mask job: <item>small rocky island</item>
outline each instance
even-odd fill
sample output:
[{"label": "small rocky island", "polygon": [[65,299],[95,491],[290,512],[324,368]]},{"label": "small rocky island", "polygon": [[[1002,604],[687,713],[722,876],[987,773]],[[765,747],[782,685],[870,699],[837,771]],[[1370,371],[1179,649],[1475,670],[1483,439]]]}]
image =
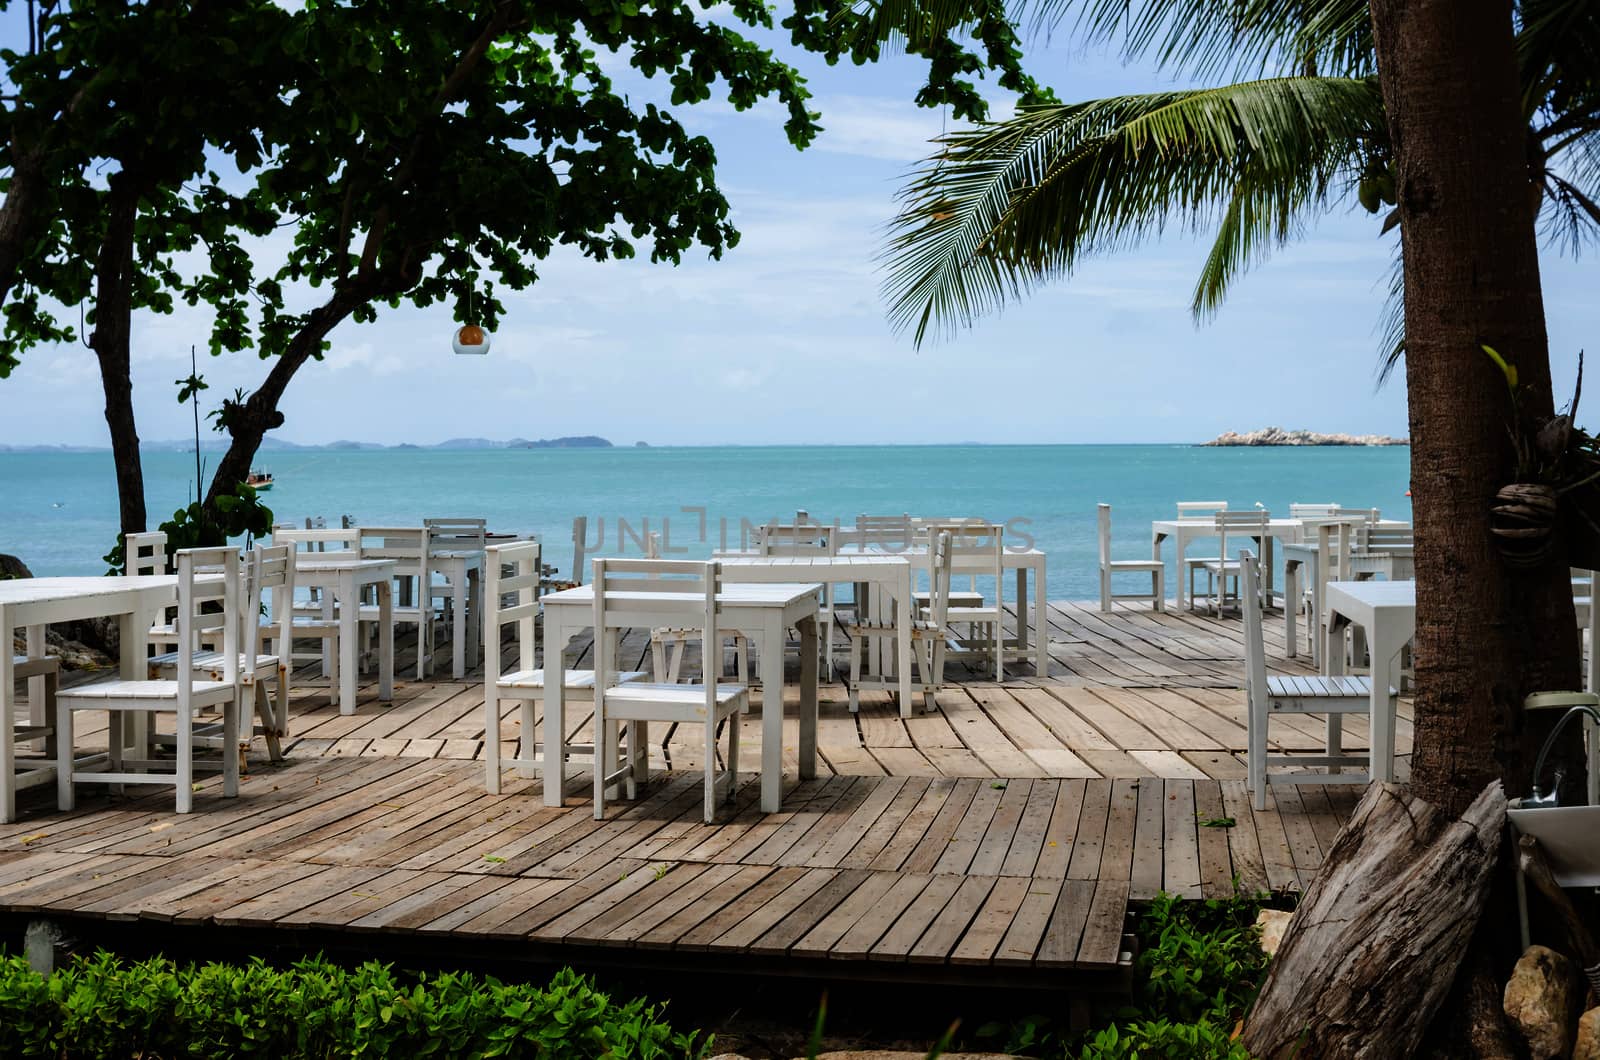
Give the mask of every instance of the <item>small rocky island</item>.
[{"label": "small rocky island", "polygon": [[1241,434],[1229,431],[1208,442],[1200,443],[1205,447],[1326,446],[1409,446],[1409,439],[1379,435],[1353,435],[1340,433],[1326,434],[1303,430],[1288,430],[1274,425],[1262,429]]}]

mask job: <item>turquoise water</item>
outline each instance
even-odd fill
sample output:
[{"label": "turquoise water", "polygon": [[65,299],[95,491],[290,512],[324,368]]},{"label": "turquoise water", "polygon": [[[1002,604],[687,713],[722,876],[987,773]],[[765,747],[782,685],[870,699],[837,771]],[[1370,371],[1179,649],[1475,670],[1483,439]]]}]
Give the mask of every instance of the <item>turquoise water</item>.
[{"label": "turquoise water", "polygon": [[[537,534],[546,542],[547,562],[570,566],[570,521],[585,514],[593,543],[603,520],[607,553],[616,553],[619,534],[636,551],[629,534],[666,525],[671,544],[703,556],[725,536],[736,546],[742,518],[756,523],[806,510],[816,520],[852,522],[858,513],[982,517],[1009,524],[1008,545],[1025,534],[1048,553],[1048,590],[1053,599],[1089,599],[1097,595],[1095,504],[1112,503],[1116,557],[1139,558],[1149,553],[1150,520],[1173,517],[1177,500],[1225,500],[1235,507],[1265,506],[1286,516],[1290,501],[1381,508],[1387,517],[1409,518],[1407,448],[1230,449],[1124,446],[803,447],[444,451],[290,451],[267,454],[260,464],[277,478],[266,500],[280,520],[302,522],[305,516],[350,514],[366,525],[406,525],[429,516],[484,516],[494,529]],[[39,575],[97,574],[115,535],[118,513],[110,454],[0,454],[0,551],[19,555]],[[193,496],[194,458],[180,453],[153,453],[144,460],[151,526]]]}]

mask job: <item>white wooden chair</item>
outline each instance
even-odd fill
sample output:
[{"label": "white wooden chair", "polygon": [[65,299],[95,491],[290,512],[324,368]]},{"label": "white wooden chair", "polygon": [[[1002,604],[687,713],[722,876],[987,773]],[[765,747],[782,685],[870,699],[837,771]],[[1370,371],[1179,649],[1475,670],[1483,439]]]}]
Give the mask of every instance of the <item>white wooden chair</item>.
[{"label": "white wooden chair", "polygon": [[1219,552],[1216,557],[1185,558],[1191,605],[1199,598],[1195,590],[1196,574],[1206,573],[1208,585],[1206,595],[1208,606],[1220,616],[1229,601],[1228,586],[1233,585],[1233,597],[1236,601],[1240,592],[1240,572],[1238,560],[1229,559],[1229,537],[1237,542],[1245,538],[1259,543],[1265,539],[1270,514],[1263,509],[1215,512],[1213,519],[1216,534],[1219,539]]},{"label": "white wooden chair", "polygon": [[[1165,563],[1159,559],[1137,560],[1112,560],[1111,555],[1111,505],[1102,503],[1097,505],[1097,523],[1100,605],[1103,612],[1112,612],[1114,600],[1149,601],[1156,612],[1164,610],[1165,589],[1164,585]],[[1114,593],[1112,583],[1112,575],[1121,573],[1148,575],[1153,579],[1151,593]]]},{"label": "white wooden chair", "polygon": [[[952,585],[946,588],[943,624],[947,631],[947,659],[978,659],[993,666],[995,681],[1004,681],[1003,539],[1004,527],[996,524],[962,523],[929,527],[927,540],[944,534],[949,540],[948,552],[952,584],[959,566],[967,577],[969,588],[957,591]],[[918,617],[928,617],[933,597],[931,592],[918,601]],[[977,588],[981,583],[994,586],[994,596],[991,601]]]},{"label": "white wooden chair", "polygon": [[[425,679],[431,670],[435,643],[432,605],[428,590],[431,532],[425,527],[387,528],[364,527],[356,529],[361,558],[390,560],[395,563],[395,580],[398,585],[414,584],[418,589],[414,595],[406,594],[407,604],[396,603],[392,608],[392,619],[395,625],[411,625],[417,628],[417,680]],[[375,604],[361,605],[359,617],[362,624],[374,624],[380,620],[380,608]],[[397,589],[395,597],[399,601],[403,594]]]},{"label": "white wooden chair", "polygon": [[[177,813],[188,813],[192,808],[195,728],[202,713],[211,708],[222,712],[223,793],[227,798],[237,796],[239,771],[238,726],[240,686],[240,559],[237,550],[225,548],[181,550],[177,554],[179,600],[176,629],[179,645],[199,644],[210,635],[222,637],[222,672],[218,680],[203,677],[192,667],[178,666],[172,679],[142,680],[111,680],[76,686],[58,691],[56,712],[58,807],[64,811],[74,809],[74,783],[140,784],[167,783],[175,785]],[[125,741],[121,722],[132,711],[148,714],[170,713],[175,719],[175,761],[130,761],[124,758]],[[110,771],[77,771],[74,753],[74,714],[84,710],[109,711]],[[171,764],[173,773],[129,771],[148,769]],[[219,571],[197,583],[196,571]],[[220,600],[221,609],[207,609]]]},{"label": "white wooden chair", "polygon": [[[296,585],[297,592],[289,596],[290,634],[281,645],[274,634],[268,633],[263,649],[283,657],[291,671],[305,663],[316,662],[321,676],[313,683],[303,668],[300,672],[301,683],[326,684],[330,689],[338,687],[340,627],[333,596],[313,587]],[[318,518],[307,522],[321,523],[302,530],[290,524],[274,525],[272,544],[290,546],[292,559],[324,555],[328,552],[355,552],[359,550],[360,530],[352,527],[328,528],[325,519]],[[317,645],[317,651],[300,651],[296,642],[311,641]],[[273,614],[277,617],[277,599],[274,595]]]},{"label": "white wooden chair", "polygon": [[[935,709],[935,693],[943,685],[948,633],[946,622],[951,574],[951,536],[947,533],[935,533],[930,543],[930,604],[910,618],[911,655],[921,679],[912,683],[913,693],[922,692],[929,711]],[[850,663],[849,690],[849,710],[859,712],[859,693],[862,688],[895,689],[899,684],[893,677],[880,676],[865,679],[862,674],[862,649],[877,652],[883,641],[892,643],[898,632],[896,623],[892,617],[857,619],[839,624],[849,641]]]},{"label": "white wooden chair", "polygon": [[1354,547],[1351,554],[1349,575],[1355,578],[1370,577],[1380,574],[1391,580],[1408,580],[1414,576],[1414,530],[1410,527],[1388,527],[1368,525],[1356,528]]},{"label": "white wooden chair", "polygon": [[[703,631],[697,627],[653,627],[650,632],[653,676],[656,681],[675,684],[680,680],[689,644],[700,641]],[[748,637],[740,630],[724,626],[718,631],[733,655],[734,670],[732,675],[738,682],[751,685],[750,643]],[[646,532],[644,544],[644,556],[648,559],[660,559],[660,538],[655,532]],[[709,671],[704,662],[710,655],[702,643],[702,669]],[[722,676],[727,676],[726,656],[720,664]]]},{"label": "white wooden chair", "polygon": [[[240,713],[236,727],[242,751],[250,743],[250,734],[262,734],[271,761],[283,761],[281,739],[288,734],[290,682],[290,665],[281,648],[292,637],[294,581],[293,549],[288,545],[259,546],[245,553],[242,560],[239,625],[239,651]],[[185,653],[192,668],[212,681],[222,681],[226,671],[224,657],[220,651],[194,647],[187,653],[173,651],[150,658],[147,677],[152,680],[173,678]],[[220,719],[208,725],[195,724],[194,746],[221,747],[223,723]],[[262,600],[269,600],[274,624],[264,627],[260,622]],[[154,738],[157,744],[174,745],[175,738],[162,733]]]},{"label": "white wooden chair", "polygon": [[[536,622],[539,607],[538,592],[543,568],[541,545],[535,541],[523,541],[486,547],[484,608],[485,708],[485,763],[487,792],[498,795],[501,789],[501,702],[510,698],[520,704],[520,736],[531,748],[539,743],[534,708],[543,701],[545,685],[545,670],[536,666]],[[563,687],[566,698],[580,699],[592,696],[595,678],[593,670],[564,669]],[[514,670],[502,673],[502,641],[505,628],[513,627],[518,654]],[[613,672],[613,680],[620,682],[642,681],[649,675],[637,671]],[[543,753],[562,753],[562,749],[543,748]]]},{"label": "white wooden chair", "polygon": [[[611,667],[615,643],[624,628],[698,625],[704,644],[719,644],[717,596],[721,582],[720,564],[658,560],[596,559],[593,564],[595,649],[595,733],[594,806],[596,819],[603,819],[606,788],[622,781],[628,798],[636,798],[638,783],[648,778],[648,727],[651,722],[698,724],[704,732],[704,821],[712,824],[719,795],[731,802],[737,786],[739,731],[737,715],[747,708],[748,685],[707,681],[695,685],[620,681]],[[722,722],[729,718],[726,770],[717,774],[717,732]],[[621,745],[623,721],[627,723],[625,750]]]},{"label": "white wooden chair", "polygon": [[1303,503],[1293,502],[1289,505],[1291,519],[1321,518],[1330,516],[1339,510],[1339,505],[1335,503]]},{"label": "white wooden chair", "polygon": [[1227,510],[1228,506],[1226,501],[1181,501],[1176,503],[1178,520],[1210,520],[1219,512]]},{"label": "white wooden chair", "polygon": [[[1255,809],[1265,809],[1267,784],[1315,784],[1368,783],[1371,772],[1369,755],[1344,754],[1342,750],[1342,715],[1370,713],[1371,677],[1348,676],[1269,676],[1266,668],[1261,605],[1259,563],[1248,550],[1242,550],[1238,562],[1241,584],[1240,600],[1244,616],[1244,639],[1247,692],[1247,778]],[[1326,746],[1323,755],[1269,755],[1268,750],[1268,722],[1276,714],[1326,714]],[[1323,766],[1327,772],[1312,772],[1305,768],[1284,772],[1269,772],[1269,768]],[[1349,773],[1339,772],[1344,766],[1364,766],[1363,772]],[[1391,711],[1396,693],[1390,689]]]},{"label": "white wooden chair", "polygon": [[[755,543],[758,554],[764,557],[836,556],[838,546],[833,527],[806,521],[802,512],[794,524],[766,524],[758,529]],[[832,681],[834,676],[832,655],[833,631],[835,619],[835,585],[824,582],[823,596],[817,619],[822,666],[827,680]]]},{"label": "white wooden chair", "polygon": [[[167,534],[161,531],[128,534],[124,535],[124,575],[129,577],[166,575],[171,573],[167,551]],[[174,622],[176,609],[166,608],[155,618],[147,633],[147,648],[153,654],[176,649],[177,643]]]},{"label": "white wooden chair", "polygon": [[[423,522],[430,534],[430,556],[443,553],[484,551],[486,542],[486,518],[425,518]],[[463,623],[461,629],[471,631],[470,623],[477,623],[478,617],[466,613],[470,603],[470,585],[457,585],[449,565],[433,564],[430,568],[429,590],[432,601],[443,601],[439,614],[451,637],[457,636],[457,623]]]}]

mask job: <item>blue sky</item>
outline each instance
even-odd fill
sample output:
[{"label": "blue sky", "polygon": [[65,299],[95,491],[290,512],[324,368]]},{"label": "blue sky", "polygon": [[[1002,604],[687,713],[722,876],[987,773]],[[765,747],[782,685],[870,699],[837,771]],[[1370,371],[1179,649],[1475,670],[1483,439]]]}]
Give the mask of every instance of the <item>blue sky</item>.
[{"label": "blue sky", "polygon": [[[678,269],[641,261],[598,265],[569,254],[547,260],[537,286],[507,299],[508,311],[486,359],[452,356],[448,311],[385,308],[376,324],[342,324],[326,361],[303,368],[285,396],[283,438],[308,444],[343,439],[429,443],[460,436],[500,438],[590,434],[655,444],[1183,442],[1272,424],[1330,431],[1405,433],[1403,380],[1375,390],[1377,332],[1390,252],[1373,219],[1359,210],[1332,215],[1242,279],[1215,320],[1196,326],[1187,308],[1206,243],[1182,233],[1085,265],[1074,275],[951,339],[917,349],[885,324],[875,260],[901,179],[944,126],[944,115],[912,106],[922,65],[901,56],[874,67],[828,66],[790,53],[809,80],[827,131],[803,154],[788,146],[776,107],[739,114],[720,102],[679,112],[717,145],[721,182],[744,240],[719,263],[694,254]],[[98,375],[92,354],[80,345],[34,351],[0,388],[0,443],[105,444]],[[136,317],[133,344],[137,411],[144,439],[182,438],[190,428],[172,381],[188,374],[189,343],[203,344],[210,319],[186,307],[173,316]],[[1569,388],[1578,348],[1600,332],[1593,257],[1574,262],[1549,251],[1543,257],[1546,304],[1558,395]],[[1124,66],[1111,56],[1037,42],[1030,50],[1030,67],[1067,101],[1169,85],[1146,66]],[[251,355],[234,355],[202,364],[213,394],[254,387],[266,368]],[[660,97],[619,62],[615,74],[639,101]]]}]

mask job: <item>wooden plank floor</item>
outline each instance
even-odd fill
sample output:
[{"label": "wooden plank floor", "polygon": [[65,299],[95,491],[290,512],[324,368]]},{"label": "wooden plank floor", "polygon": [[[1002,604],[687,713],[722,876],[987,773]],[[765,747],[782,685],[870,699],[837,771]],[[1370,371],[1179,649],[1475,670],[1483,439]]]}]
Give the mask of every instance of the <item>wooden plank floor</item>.
[{"label": "wooden plank floor", "polygon": [[[1126,978],[1126,906],[1163,890],[1194,898],[1231,893],[1235,876],[1245,888],[1299,891],[1309,882],[1359,793],[1351,787],[1274,788],[1267,811],[1252,811],[1244,785],[1245,719],[1238,620],[1058,602],[1048,612],[1050,674],[1017,664],[1000,684],[954,666],[932,709],[902,720],[885,693],[867,694],[853,715],[841,684],[824,685],[819,715],[819,777],[796,784],[797,718],[791,701],[783,729],[788,782],[781,814],[760,815],[752,778],[713,827],[701,824],[697,740],[684,737],[652,752],[657,773],[638,801],[612,805],[596,823],[581,771],[560,808],[544,807],[537,782],[511,777],[500,797],[484,793],[480,763],[484,732],[481,669],[462,680],[413,680],[414,654],[401,652],[394,702],[379,704],[373,682],[363,682],[356,714],[340,716],[323,687],[296,686],[288,764],[268,765],[257,739],[239,800],[222,800],[215,778],[202,783],[192,816],[172,814],[170,788],[132,788],[116,798],[86,786],[78,812],[56,814],[50,789],[23,793],[21,822],[0,828],[0,912],[337,934],[371,932],[475,946],[510,945],[557,960],[650,959],[680,968],[821,969],[815,974],[997,983]],[[1320,748],[1320,718],[1275,721],[1272,744],[1288,751]],[[1268,662],[1275,673],[1309,673],[1306,661],[1282,658],[1281,622],[1268,622]],[[741,763],[748,777],[759,763],[759,713],[745,717]],[[515,707],[505,704],[502,753],[514,756],[519,727]],[[644,663],[648,646],[638,637],[623,642],[624,665]],[[1366,746],[1366,723],[1347,721],[1345,747]],[[581,739],[590,721],[579,703],[569,727]],[[1410,751],[1409,709],[1403,706],[1398,745]],[[568,663],[581,665],[592,646],[574,642]],[[90,717],[81,738],[90,747],[98,730]]]}]

